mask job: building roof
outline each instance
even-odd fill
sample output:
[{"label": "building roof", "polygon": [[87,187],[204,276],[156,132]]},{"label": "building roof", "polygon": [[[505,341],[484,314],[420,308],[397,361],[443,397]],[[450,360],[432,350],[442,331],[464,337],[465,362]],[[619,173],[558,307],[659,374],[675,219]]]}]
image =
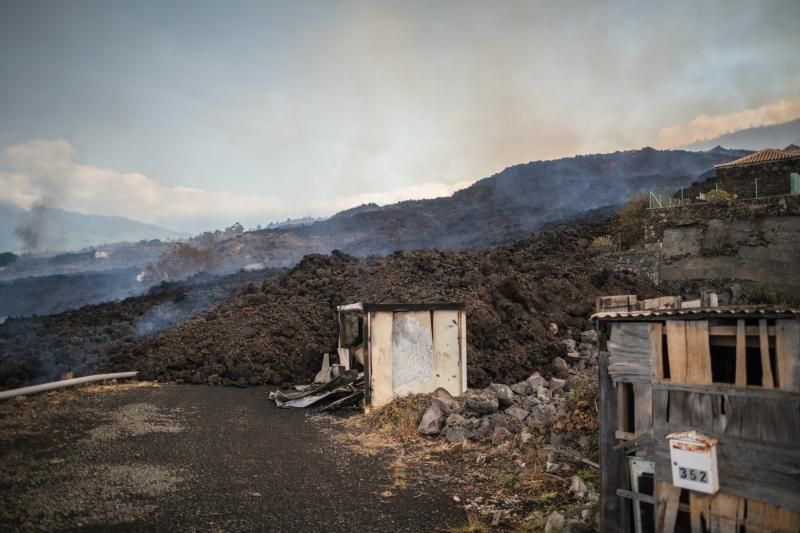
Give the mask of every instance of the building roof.
[{"label": "building roof", "polygon": [[719,164],[713,167],[717,169],[722,168],[727,168],[760,164],[791,159],[800,158],[800,148],[795,145],[790,145],[783,150],[767,148],[755,153],[727,163]]},{"label": "building roof", "polygon": [[465,309],[465,303],[459,302],[413,303],[415,304],[401,303],[367,303],[359,302],[350,304],[337,306],[337,312],[350,312],[354,311],[361,312],[381,311],[398,312],[423,311],[446,310],[455,310],[460,311]]},{"label": "building roof", "polygon": [[636,310],[632,311],[605,311],[594,314],[590,319],[595,320],[613,320],[642,321],[657,320],[665,318],[681,320],[686,320],[706,318],[760,318],[793,317],[800,316],[800,309],[793,308],[788,306],[719,306],[715,307],[704,307],[669,309]]}]

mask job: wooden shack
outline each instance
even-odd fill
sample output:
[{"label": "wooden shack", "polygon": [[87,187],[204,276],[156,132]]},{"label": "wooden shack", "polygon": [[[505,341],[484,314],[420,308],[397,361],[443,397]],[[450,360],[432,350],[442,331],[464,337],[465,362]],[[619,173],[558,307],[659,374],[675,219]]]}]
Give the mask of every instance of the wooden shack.
[{"label": "wooden shack", "polygon": [[[634,295],[600,298],[595,319],[601,332],[600,375],[601,518],[603,531],[676,531],[709,532],[800,531],[800,310],[784,307],[716,306],[716,298],[709,293],[690,303],[674,297],[640,301]],[[697,470],[698,481],[716,475],[718,488],[701,486],[705,492],[680,487],[689,480],[673,478],[673,467],[677,477],[695,477],[695,470],[681,467],[673,455],[679,446],[667,440],[693,431],[703,444],[688,448],[699,457],[714,452],[713,471]]]}]

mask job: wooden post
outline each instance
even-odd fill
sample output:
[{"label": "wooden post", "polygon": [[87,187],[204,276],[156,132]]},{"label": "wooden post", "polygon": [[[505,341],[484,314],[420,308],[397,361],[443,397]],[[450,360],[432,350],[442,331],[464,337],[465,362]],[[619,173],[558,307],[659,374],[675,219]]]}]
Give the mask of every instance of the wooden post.
[{"label": "wooden post", "polygon": [[746,366],[746,333],[745,320],[740,318],[737,322],[736,351],[736,364],[735,385],[738,387],[744,387],[747,385]]},{"label": "wooden post", "polygon": [[619,501],[616,491],[619,484],[619,452],[614,449],[616,444],[615,433],[619,423],[618,418],[618,395],[608,373],[609,353],[602,350],[599,355],[600,434],[599,438],[600,452],[600,462],[603,467],[600,472],[601,520],[601,531],[619,532]]},{"label": "wooden post", "polygon": [[762,386],[765,388],[774,388],[774,383],[769,354],[769,345],[767,323],[766,319],[759,319],[759,334],[762,371]]}]

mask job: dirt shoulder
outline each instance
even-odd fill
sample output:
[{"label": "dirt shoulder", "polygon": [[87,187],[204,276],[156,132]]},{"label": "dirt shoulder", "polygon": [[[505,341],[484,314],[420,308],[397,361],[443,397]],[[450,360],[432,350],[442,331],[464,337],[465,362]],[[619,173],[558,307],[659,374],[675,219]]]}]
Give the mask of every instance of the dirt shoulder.
[{"label": "dirt shoulder", "polygon": [[144,383],[68,390],[0,404],[0,530],[151,531],[155,530],[238,531],[440,531],[465,524],[465,513],[449,492],[433,483],[398,486],[391,464],[396,459],[388,453],[358,454],[311,420],[306,412],[278,409],[266,399],[265,387],[243,389],[182,385],[156,385]]}]

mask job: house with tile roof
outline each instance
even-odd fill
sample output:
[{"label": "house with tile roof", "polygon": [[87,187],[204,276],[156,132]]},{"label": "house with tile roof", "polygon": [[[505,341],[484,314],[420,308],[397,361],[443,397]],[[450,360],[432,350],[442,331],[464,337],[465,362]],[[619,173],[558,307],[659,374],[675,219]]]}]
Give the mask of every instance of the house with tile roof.
[{"label": "house with tile roof", "polygon": [[793,144],[781,150],[768,148],[733,161],[717,165],[714,168],[719,187],[729,192],[735,193],[739,199],[743,199],[794,194],[800,194],[800,147]]}]

